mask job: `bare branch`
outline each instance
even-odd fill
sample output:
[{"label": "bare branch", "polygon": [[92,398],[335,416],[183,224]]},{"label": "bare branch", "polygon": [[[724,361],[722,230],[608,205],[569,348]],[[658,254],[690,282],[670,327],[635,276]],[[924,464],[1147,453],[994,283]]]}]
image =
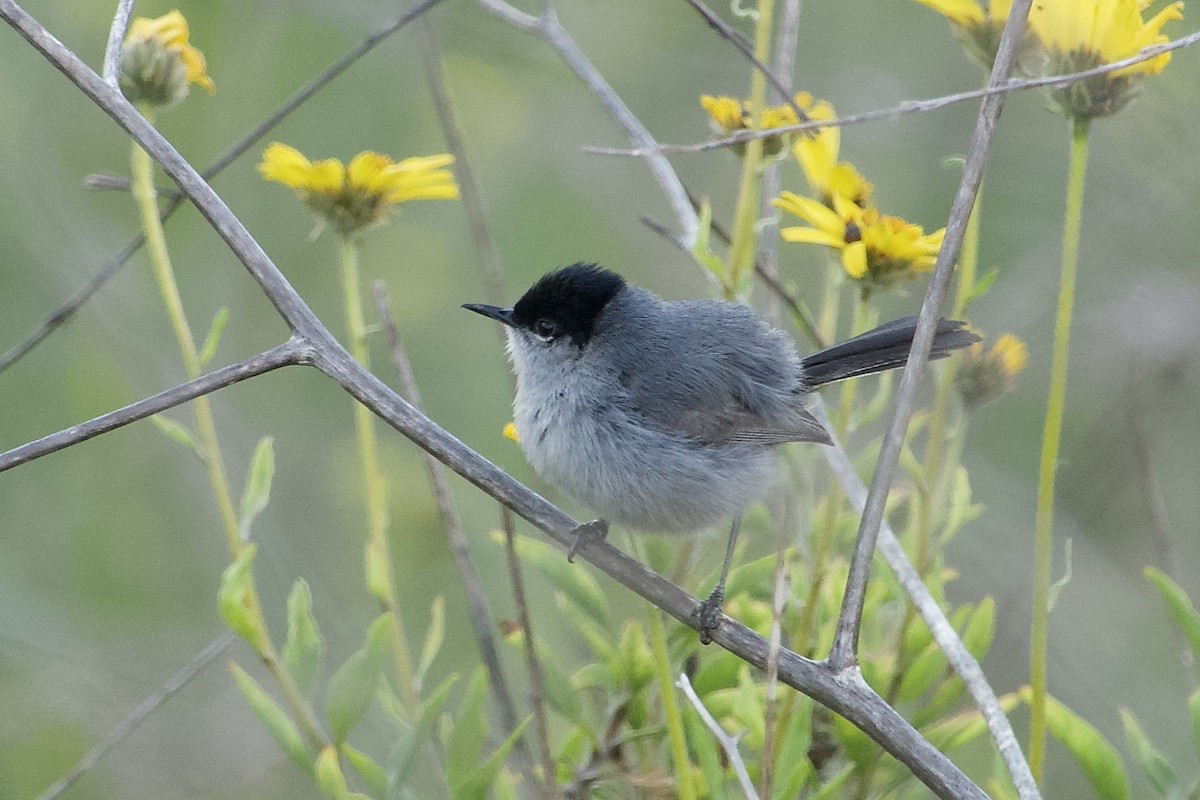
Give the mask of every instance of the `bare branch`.
[{"label": "bare branch", "polygon": [[111,26],[106,46],[103,62],[103,78],[113,89],[119,89],[120,71],[120,58],[122,46],[126,35],[135,0],[120,0]]},{"label": "bare branch", "polygon": [[[426,452],[422,452],[426,470],[456,567],[462,579],[467,598],[468,614],[479,651],[489,678],[489,685],[499,708],[501,725],[509,731],[518,729],[518,720],[512,697],[505,678],[494,632],[495,626],[488,611],[488,603],[481,579],[470,558],[468,541],[455,507],[443,465]],[[417,409],[421,409],[421,399],[411,365],[397,331],[384,281],[375,281],[373,289],[379,318],[384,330],[402,391],[406,399]],[[522,740],[518,740],[517,748],[527,779],[536,784],[530,765],[528,751]]]},{"label": "bare branch", "polygon": [[145,399],[0,454],[0,472],[4,471],[145,418],[217,390],[284,366],[308,363],[309,350],[300,339],[293,339],[250,359],[219,369]]},{"label": "bare branch", "polygon": [[139,705],[123,720],[86,753],[75,765],[70,772],[40,795],[39,800],[55,800],[68,790],[110,751],[138,728],[143,721],[160,706],[185,687],[210,664],[234,644],[236,637],[232,632],[226,632],[214,640],[158,689]]},{"label": "bare branch", "polygon": [[643,152],[649,169],[666,195],[680,226],[679,236],[689,253],[696,240],[699,223],[680,180],[666,158],[659,153],[659,147],[651,134],[581,51],[559,21],[550,3],[545,2],[541,17],[527,16],[501,0],[477,0],[482,7],[521,30],[538,36],[548,43],[600,102],[603,107],[619,124],[633,144]]},{"label": "bare branch", "polygon": [[583,150],[592,154],[644,158],[654,154],[664,155],[691,154],[726,148],[753,140],[830,126],[847,127],[852,125],[885,120],[894,120],[911,113],[925,113],[963,102],[1026,90],[1047,87],[1055,88],[1112,72],[1150,60],[1162,54],[1193,45],[1200,41],[1200,30],[1173,41],[1146,48],[1137,54],[1126,59],[1078,72],[1036,78],[1011,80],[977,89],[924,100],[906,101],[890,108],[874,110],[827,120],[813,120],[799,124],[755,131],[741,131],[728,137],[690,145],[661,145],[654,149],[643,148],[625,149],[594,146],[584,146]]},{"label": "bare branch", "polygon": [[747,769],[738,749],[738,737],[727,734],[696,693],[686,674],[681,673],[676,683],[720,746],[733,766],[743,792],[747,800],[758,800],[759,796],[748,773]]},{"label": "bare branch", "polygon": [[699,0],[685,0],[720,36],[730,42],[764,77],[778,95],[781,102],[789,105],[801,122],[809,121],[809,117],[795,102],[790,86],[791,82],[787,71],[780,71],[779,76],[757,58],[750,43],[738,32],[727,24],[723,19]]},{"label": "bare branch", "polygon": [[[368,36],[323,72],[299,90],[261,123],[234,143],[211,165],[199,174],[208,181],[221,172],[318,91],[351,66],[391,35],[422,15],[443,0],[425,0],[417,6]],[[0,373],[36,347],[52,333],[71,319],[74,315],[140,248],[144,242],[144,236],[138,232],[117,255],[103,266],[90,281],[55,311],[21,342],[0,356]],[[171,196],[159,216],[164,221],[173,215],[185,199],[175,190],[163,191],[164,196]],[[120,188],[127,189],[128,181]]]}]

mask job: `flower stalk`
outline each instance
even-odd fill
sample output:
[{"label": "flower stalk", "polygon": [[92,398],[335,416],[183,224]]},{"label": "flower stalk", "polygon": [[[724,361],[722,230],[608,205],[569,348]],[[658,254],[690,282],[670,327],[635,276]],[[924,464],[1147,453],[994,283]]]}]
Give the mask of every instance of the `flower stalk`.
[{"label": "flower stalk", "polygon": [[[189,379],[198,377],[202,370],[199,355],[183,305],[167,247],[160,214],[151,157],[135,142],[131,147],[131,192],[137,207],[155,279],[180,351],[185,371]],[[208,397],[201,396],[192,401],[195,415],[197,452],[204,464],[219,512],[231,559],[238,559],[248,545],[241,538],[240,527]],[[252,627],[256,653],[276,682],[284,700],[310,748],[318,752],[324,745],[324,736],[307,701],[282,663],[270,637],[256,587],[251,579],[246,598],[246,619]],[[153,122],[154,108],[144,104],[140,110],[149,122]]]},{"label": "flower stalk", "polygon": [[1073,122],[1063,240],[1061,275],[1054,334],[1048,402],[1042,441],[1035,526],[1034,573],[1030,668],[1032,686],[1029,754],[1031,770],[1036,780],[1041,781],[1046,749],[1046,710],[1049,598],[1052,579],[1054,495],[1065,401],[1070,331],[1075,295],[1082,208],[1090,123],[1089,118],[1077,117]]},{"label": "flower stalk", "polygon": [[[364,555],[365,573],[369,591],[377,598],[382,611],[390,613],[390,637],[401,700],[409,711],[415,712],[419,701],[415,692],[413,663],[404,629],[396,596],[390,544],[388,540],[388,504],[386,486],[379,465],[377,440],[375,436],[373,414],[365,405],[355,402],[354,407],[354,424],[361,465],[368,523],[368,539]],[[362,300],[362,288],[357,243],[352,235],[344,235],[341,240],[341,267],[349,352],[362,366],[369,367],[369,354],[366,341],[367,332]]]}]

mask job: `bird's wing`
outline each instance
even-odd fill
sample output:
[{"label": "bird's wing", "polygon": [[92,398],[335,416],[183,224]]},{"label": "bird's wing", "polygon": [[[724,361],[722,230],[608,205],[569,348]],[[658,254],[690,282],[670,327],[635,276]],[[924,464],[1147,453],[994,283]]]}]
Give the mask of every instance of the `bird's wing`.
[{"label": "bird's wing", "polygon": [[649,322],[637,348],[619,348],[617,378],[631,411],[641,415],[649,423],[708,444],[751,443],[770,445],[794,441],[832,442],[823,426],[804,408],[799,363],[789,340],[781,333],[769,329],[750,308],[699,302],[686,304],[669,327],[655,329]]}]

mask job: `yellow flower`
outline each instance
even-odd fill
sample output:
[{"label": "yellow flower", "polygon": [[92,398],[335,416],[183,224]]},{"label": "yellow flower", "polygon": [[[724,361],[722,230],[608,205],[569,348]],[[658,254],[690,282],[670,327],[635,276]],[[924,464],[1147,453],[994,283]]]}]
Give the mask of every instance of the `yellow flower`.
[{"label": "yellow flower", "polygon": [[1011,9],[1012,0],[915,0],[948,18],[955,35],[967,51],[969,55],[989,70],[994,60],[999,41]]},{"label": "yellow flower", "polygon": [[148,104],[163,108],[171,106],[185,97],[190,84],[198,84],[211,94],[215,92],[215,85],[206,72],[206,62],[203,54],[189,43],[189,30],[187,21],[177,9],[159,18],[135,18],[131,24],[121,52],[121,89],[131,102]]},{"label": "yellow flower", "polygon": [[781,229],[780,234],[785,241],[823,245],[839,251],[842,265],[848,275],[861,283],[864,292],[889,288],[902,280],[914,280],[933,267],[945,232],[944,228],[929,234],[925,233],[922,227],[893,216],[884,215],[874,208],[862,208],[840,195],[833,195],[833,209],[816,200],[785,191],[774,201],[774,205],[808,223],[809,227],[791,227]]},{"label": "yellow flower", "polygon": [[[1168,22],[1182,19],[1183,2],[1172,2],[1146,21],[1141,17],[1151,0],[1039,0],[1031,10],[1030,25],[1048,55],[1047,71],[1053,75],[1078,71],[1126,59],[1153,45],[1165,43],[1169,38],[1160,32]],[[1086,119],[1109,115],[1119,111],[1135,94],[1143,77],[1161,73],[1170,61],[1171,53],[1164,53],[1148,60],[1116,71],[1084,80],[1054,91],[1051,95],[1069,117]]]},{"label": "yellow flower", "polygon": [[975,343],[966,350],[955,375],[955,385],[965,405],[969,408],[975,408],[1013,389],[1017,377],[1025,368],[1029,355],[1025,343],[1013,334],[1006,334],[999,337],[990,348],[985,349],[982,342]]},{"label": "yellow flower", "polygon": [[415,200],[453,200],[458,198],[458,187],[451,172],[445,169],[455,161],[449,154],[411,158],[396,163],[383,154],[367,151],[356,155],[347,166],[335,158],[312,162],[293,147],[273,142],[264,152],[258,171],[263,178],[291,188],[315,212],[345,235],[382,220],[389,206]]},{"label": "yellow flower", "polygon": [[502,433],[503,437],[519,444],[520,439],[514,422],[510,421],[503,426]]},{"label": "yellow flower", "polygon": [[[867,206],[874,188],[857,170],[852,164],[838,161],[840,150],[840,129],[834,125],[798,133],[792,148],[812,193],[821,198],[826,206],[833,208],[833,195],[839,195],[859,206]],[[801,92],[794,97],[798,106],[813,120],[831,120],[836,118],[834,107],[826,101],[815,101],[809,92]]]},{"label": "yellow flower", "polygon": [[[727,136],[753,127],[754,119],[753,110],[749,103],[725,96],[702,95],[700,99],[701,106],[708,114],[714,130],[718,135]],[[762,124],[757,128],[763,130],[799,124],[800,120],[795,111],[789,104],[768,107],[763,110]],[[763,141],[763,154],[769,157],[774,156],[781,152],[793,134],[767,136]],[[734,153],[740,157],[744,154],[745,144],[741,143],[733,146]]]}]

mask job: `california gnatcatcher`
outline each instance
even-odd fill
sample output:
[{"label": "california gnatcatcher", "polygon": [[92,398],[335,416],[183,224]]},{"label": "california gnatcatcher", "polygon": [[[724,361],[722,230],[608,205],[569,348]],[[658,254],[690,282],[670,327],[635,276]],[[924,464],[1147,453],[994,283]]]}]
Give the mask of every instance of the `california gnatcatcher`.
[{"label": "california gnatcatcher", "polygon": [[[723,570],[717,586],[697,611],[704,642],[717,624],[742,512],[771,485],[776,469],[775,446],[789,442],[833,443],[827,431],[805,408],[807,395],[823,384],[904,366],[916,327],[916,317],[900,319],[802,359],[787,336],[772,328],[748,305],[710,300],[666,301],[593,264],[578,263],[543,276],[509,309],[468,303],[464,308],[504,323],[516,381],[514,419],[521,447],[533,468],[551,484],[579,500],[602,517],[579,527],[569,556],[590,537],[604,536],[610,521],[641,532],[692,533],[733,517]],[[939,320],[930,358],[937,359],[979,340],[962,322]]]}]

